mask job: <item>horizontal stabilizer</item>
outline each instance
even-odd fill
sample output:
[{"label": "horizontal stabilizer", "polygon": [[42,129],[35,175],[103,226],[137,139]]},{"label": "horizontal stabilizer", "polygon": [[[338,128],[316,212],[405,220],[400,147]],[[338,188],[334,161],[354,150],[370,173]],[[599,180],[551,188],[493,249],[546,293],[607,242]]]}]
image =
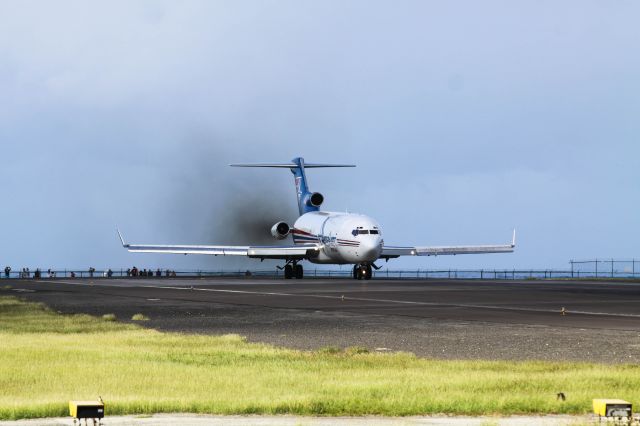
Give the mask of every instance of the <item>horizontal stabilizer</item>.
[{"label": "horizontal stabilizer", "polygon": [[[231,167],[252,167],[275,168],[287,168],[291,169],[301,167],[297,164],[293,163],[251,163],[249,164],[230,164]],[[355,165],[339,164],[331,164],[309,163],[304,163],[304,168],[328,168],[351,167],[356,167]]]}]

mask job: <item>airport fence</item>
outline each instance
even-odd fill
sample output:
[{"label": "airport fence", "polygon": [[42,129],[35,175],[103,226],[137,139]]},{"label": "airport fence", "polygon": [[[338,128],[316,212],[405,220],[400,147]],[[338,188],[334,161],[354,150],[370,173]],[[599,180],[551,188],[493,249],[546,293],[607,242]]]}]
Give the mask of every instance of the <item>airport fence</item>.
[{"label": "airport fence", "polygon": [[587,275],[595,277],[636,277],[640,272],[640,261],[633,259],[628,260],[612,259],[593,259],[591,260],[570,260],[570,262],[572,276],[583,276]]},{"label": "airport fence", "polygon": [[[405,279],[465,279],[518,280],[541,279],[590,279],[595,278],[640,279],[640,260],[595,260],[570,261],[570,269],[475,269],[420,269],[414,270],[382,268],[374,272],[374,278]],[[142,279],[146,278],[227,277],[241,277],[246,276],[268,278],[283,278],[283,271],[278,268],[254,270],[188,270],[176,271],[164,269],[139,270],[138,276],[133,277],[129,269],[115,269],[93,270],[85,269],[44,270],[38,269],[28,271],[13,271],[1,274],[1,278],[19,279],[88,278],[125,278],[129,277]],[[353,269],[346,267],[339,269],[311,268],[307,266],[305,270],[305,278],[351,278]]]}]

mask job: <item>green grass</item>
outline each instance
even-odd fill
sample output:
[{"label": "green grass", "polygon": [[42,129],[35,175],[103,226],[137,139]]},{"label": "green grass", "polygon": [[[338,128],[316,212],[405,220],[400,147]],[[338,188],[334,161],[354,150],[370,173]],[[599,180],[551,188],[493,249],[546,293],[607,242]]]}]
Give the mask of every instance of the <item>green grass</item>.
[{"label": "green grass", "polygon": [[148,321],[149,319],[148,317],[140,313],[139,313],[132,316],[131,320],[136,321]]},{"label": "green grass", "polygon": [[[616,397],[636,402],[640,400],[640,367],[633,365],[604,365],[581,363],[460,361],[424,360],[407,353],[393,354],[369,353],[358,347],[338,351],[334,349],[312,352],[289,350],[261,344],[250,344],[237,335],[215,337],[161,332],[85,315],[59,315],[40,305],[22,302],[14,298],[0,297],[0,419],[10,419],[68,415],[67,402],[72,399],[94,399],[101,395],[106,403],[107,415],[176,412],[227,414],[380,415],[406,415],[438,413],[476,415],[496,415],[538,413],[588,413],[594,397]],[[566,402],[556,400],[556,393],[562,391],[568,396]]]}]

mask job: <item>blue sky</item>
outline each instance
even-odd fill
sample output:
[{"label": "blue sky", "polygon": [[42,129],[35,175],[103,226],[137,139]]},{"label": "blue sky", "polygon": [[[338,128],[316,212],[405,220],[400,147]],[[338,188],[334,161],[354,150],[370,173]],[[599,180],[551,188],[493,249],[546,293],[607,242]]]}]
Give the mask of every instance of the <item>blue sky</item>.
[{"label": "blue sky", "polygon": [[265,223],[297,216],[292,179],[287,171],[229,169],[229,162],[286,161],[298,155],[315,162],[354,162],[358,169],[309,171],[311,188],[325,193],[326,209],[363,212],[382,222],[386,243],[432,245],[508,242],[512,227],[518,228],[518,252],[512,255],[404,259],[389,264],[395,267],[565,267],[570,258],[639,257],[638,184],[640,176],[640,34],[638,1],[567,1],[393,1],[285,1],[85,2],[1,1],[0,6],[0,177],[2,188],[0,263],[21,267],[126,267],[223,268],[257,264],[214,258],[128,254],[118,246],[114,226],[119,225],[128,239],[145,243],[230,243],[269,242]]}]

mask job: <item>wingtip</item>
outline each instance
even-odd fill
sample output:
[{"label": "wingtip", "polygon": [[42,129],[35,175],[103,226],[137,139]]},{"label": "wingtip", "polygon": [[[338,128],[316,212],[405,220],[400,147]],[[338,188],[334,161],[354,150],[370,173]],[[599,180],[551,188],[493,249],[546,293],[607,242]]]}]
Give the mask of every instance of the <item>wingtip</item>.
[{"label": "wingtip", "polygon": [[116,229],[120,240],[123,247],[127,247],[127,244],[126,244],[121,232],[117,226]]},{"label": "wingtip", "polygon": [[512,241],[511,246],[514,247],[516,246],[516,230],[514,227],[512,237]]}]

